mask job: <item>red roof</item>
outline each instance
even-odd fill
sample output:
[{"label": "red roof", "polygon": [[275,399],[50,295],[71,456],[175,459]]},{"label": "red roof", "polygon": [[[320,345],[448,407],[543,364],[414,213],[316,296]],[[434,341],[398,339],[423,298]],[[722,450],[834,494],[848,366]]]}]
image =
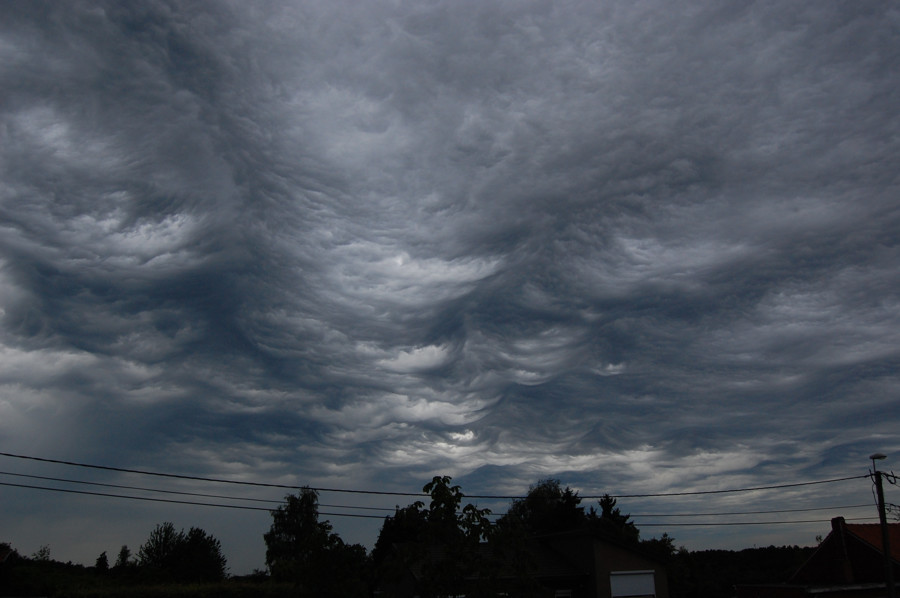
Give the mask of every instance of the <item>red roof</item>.
[{"label": "red roof", "polygon": [[[881,528],[880,524],[853,524],[845,523],[844,527],[846,531],[856,536],[874,547],[880,552],[882,552],[882,541]],[[900,523],[888,524],[889,540],[891,557],[893,560],[900,561]]]}]

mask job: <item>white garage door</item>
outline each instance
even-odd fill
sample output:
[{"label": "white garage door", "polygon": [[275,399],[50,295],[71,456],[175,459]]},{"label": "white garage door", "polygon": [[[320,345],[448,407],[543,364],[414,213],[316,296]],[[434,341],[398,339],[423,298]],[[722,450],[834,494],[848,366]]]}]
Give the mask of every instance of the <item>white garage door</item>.
[{"label": "white garage door", "polygon": [[611,572],[610,577],[611,593],[613,598],[626,597],[634,597],[655,596],[654,571],[629,571]]}]

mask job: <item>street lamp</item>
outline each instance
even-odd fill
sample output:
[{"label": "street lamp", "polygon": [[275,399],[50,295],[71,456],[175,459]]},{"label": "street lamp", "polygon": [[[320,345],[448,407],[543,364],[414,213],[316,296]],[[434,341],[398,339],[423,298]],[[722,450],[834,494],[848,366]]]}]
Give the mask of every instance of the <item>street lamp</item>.
[{"label": "street lamp", "polygon": [[873,475],[876,487],[880,525],[881,529],[885,571],[886,584],[889,598],[896,598],[893,575],[893,566],[890,552],[889,535],[886,516],[882,478],[882,473],[877,470],[876,461],[886,459],[886,455],[879,453],[875,453],[869,456],[873,464]]}]

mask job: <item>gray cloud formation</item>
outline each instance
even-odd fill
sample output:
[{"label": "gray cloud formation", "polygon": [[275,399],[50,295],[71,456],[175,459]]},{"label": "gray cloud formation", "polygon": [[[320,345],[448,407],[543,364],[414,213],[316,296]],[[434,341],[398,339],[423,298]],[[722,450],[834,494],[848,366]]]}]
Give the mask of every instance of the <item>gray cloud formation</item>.
[{"label": "gray cloud formation", "polygon": [[0,437],[5,448],[23,453],[208,475],[409,491],[443,471],[468,481],[470,492],[520,492],[541,476],[561,476],[587,493],[702,489],[857,474],[871,451],[896,451],[898,352],[898,88],[900,12],[889,2],[818,4],[791,2],[726,3],[440,2],[405,3],[6,3],[0,21],[0,352]]}]

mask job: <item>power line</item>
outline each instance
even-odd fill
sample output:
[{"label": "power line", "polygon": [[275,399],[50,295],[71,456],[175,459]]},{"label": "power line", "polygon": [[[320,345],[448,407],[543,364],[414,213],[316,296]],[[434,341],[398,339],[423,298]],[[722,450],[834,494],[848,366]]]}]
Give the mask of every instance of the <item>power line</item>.
[{"label": "power line", "polygon": [[[829,523],[831,519],[816,519],[812,520],[769,521],[735,522],[708,522],[686,523],[645,523],[640,525],[640,527],[702,527],[727,526],[777,525],[790,524]],[[859,518],[846,518],[845,521],[878,521],[877,517],[861,517]]]},{"label": "power line", "polygon": [[104,483],[80,480],[33,475],[0,471],[0,475],[4,475],[49,481],[88,485],[102,487],[135,490],[158,493],[189,496],[193,496],[207,498],[215,498],[231,500],[243,500],[253,502],[260,502],[276,504],[283,502],[278,500],[238,497],[222,495],[158,489],[144,487]]},{"label": "power line", "polygon": [[[242,481],[167,473],[114,467],[44,458],[1,452],[0,456],[102,470],[170,478],[249,486],[278,488],[295,490],[302,489],[304,486]],[[614,498],[647,498],[704,495],[734,493],[789,488],[839,482],[865,478],[869,475],[861,475],[839,478],[764,486],[717,490],[630,494],[608,494]],[[328,492],[396,496],[429,496],[423,492],[418,493],[312,487],[306,486],[310,489],[320,492]],[[526,498],[520,495],[463,495],[467,498],[476,499],[513,500]],[[606,495],[585,495],[581,499],[600,499]]]},{"label": "power line", "polygon": [[[276,504],[282,504],[281,500],[264,499],[213,494],[199,493],[104,483],[73,479],[34,475],[0,471],[0,475],[76,484],[88,485],[100,487],[134,490],[166,494],[207,498]],[[646,517],[659,517],[663,518],[736,516],[762,514],[796,513],[829,510],[835,511],[840,510],[872,507],[868,504],[861,505],[846,505],[797,509],[770,510],[729,512],[673,513],[633,513],[629,516],[635,518]],[[347,505],[319,503],[320,507],[331,508],[394,512],[394,508]],[[495,517],[503,517],[503,513],[491,513]],[[187,503],[206,505],[209,503]],[[40,489],[44,487],[34,487]]]},{"label": "power line", "polygon": [[[692,491],[657,493],[631,494],[609,494],[614,498],[640,498],[705,495],[731,493],[788,488],[839,482],[864,478],[868,478],[868,475],[859,475],[840,478],[803,482],[764,486],[751,487],[734,489],[728,489],[701,491]],[[587,496],[581,498],[602,498],[602,496]]]},{"label": "power line", "polygon": [[[241,505],[199,502],[125,495],[49,487],[4,482],[0,482],[0,486],[4,486],[85,495],[144,501],[212,507],[271,512],[271,509]],[[826,523],[830,521],[826,519],[815,519],[811,520],[769,521],[735,522],[704,522],[682,523],[642,523],[639,527],[718,527],[764,525],[786,525],[797,524]],[[319,516],[336,517],[346,517],[376,519],[384,519],[386,516],[343,513],[320,512]],[[873,521],[877,518],[864,517],[862,518],[848,518],[847,521]]]},{"label": "power line", "polygon": [[[277,488],[296,490],[304,489],[304,486],[257,482],[252,482],[176,474],[89,464],[0,452],[0,456],[73,466],[94,469],[160,477],[249,486]],[[314,488],[306,486],[312,490],[323,492],[335,492],[380,495],[405,496],[426,496],[428,494],[418,493],[343,489],[321,488]]]},{"label": "power line", "polygon": [[770,514],[806,512],[829,510],[833,511],[847,509],[866,508],[870,508],[872,504],[863,504],[859,505],[846,505],[826,507],[818,507],[798,509],[766,510],[756,511],[705,513],[656,513],[652,514],[642,513],[634,513],[628,515],[631,517],[686,517],[709,516],[733,516],[737,515]]},{"label": "power line", "polygon": [[[213,494],[168,490],[135,486],[113,484],[53,477],[24,474],[0,471],[0,475],[4,475],[49,481],[53,481],[102,487],[144,491],[165,494],[234,500],[275,504],[283,504],[283,500],[264,499]],[[318,503],[322,507],[380,511],[393,512],[394,508],[341,505]]]},{"label": "power line", "polygon": [[82,490],[69,489],[13,483],[9,482],[0,482],[2,486],[14,487],[49,491],[94,496],[98,496],[155,502],[217,507],[247,510],[269,511],[272,510],[262,507],[255,507],[244,505],[234,505],[215,503],[206,503],[168,499],[125,495],[95,492]]},{"label": "power line", "polygon": [[[0,482],[0,486],[5,486],[74,494],[96,496],[124,499],[188,505],[214,507],[244,510],[265,511],[271,513],[272,509],[242,505],[185,501],[179,500],[104,493],[80,490],[68,489],[3,482]],[[323,516],[365,518],[384,519],[384,516],[343,513],[334,513],[318,512]]]},{"label": "power line", "polygon": [[[82,490],[76,490],[69,488],[57,488],[27,484],[16,484],[9,482],[0,482],[0,486],[74,494],[131,500],[136,500],[207,507],[213,507],[251,511],[264,511],[269,512],[273,510],[262,507],[253,507],[246,505],[239,505],[158,498]],[[641,523],[639,527],[718,527],[764,525],[788,525],[814,523],[829,523],[829,519],[807,519],[805,520],[777,521],[738,521],[716,522],[668,523]],[[823,506],[821,509],[787,509],[780,511],[760,511],[744,513],[708,513],[692,515],[685,514],[657,515],[662,517],[671,516],[700,516],[739,515],[759,513],[769,513],[813,511],[828,508]],[[319,512],[319,515],[327,517],[351,517],[363,519],[384,519],[386,515],[365,515],[354,513],[339,513]],[[875,521],[874,517],[858,517],[846,519],[850,521]],[[360,508],[338,505],[330,505],[339,508]],[[855,504],[842,507],[831,508],[856,508]],[[22,476],[40,478],[40,476]]]}]

